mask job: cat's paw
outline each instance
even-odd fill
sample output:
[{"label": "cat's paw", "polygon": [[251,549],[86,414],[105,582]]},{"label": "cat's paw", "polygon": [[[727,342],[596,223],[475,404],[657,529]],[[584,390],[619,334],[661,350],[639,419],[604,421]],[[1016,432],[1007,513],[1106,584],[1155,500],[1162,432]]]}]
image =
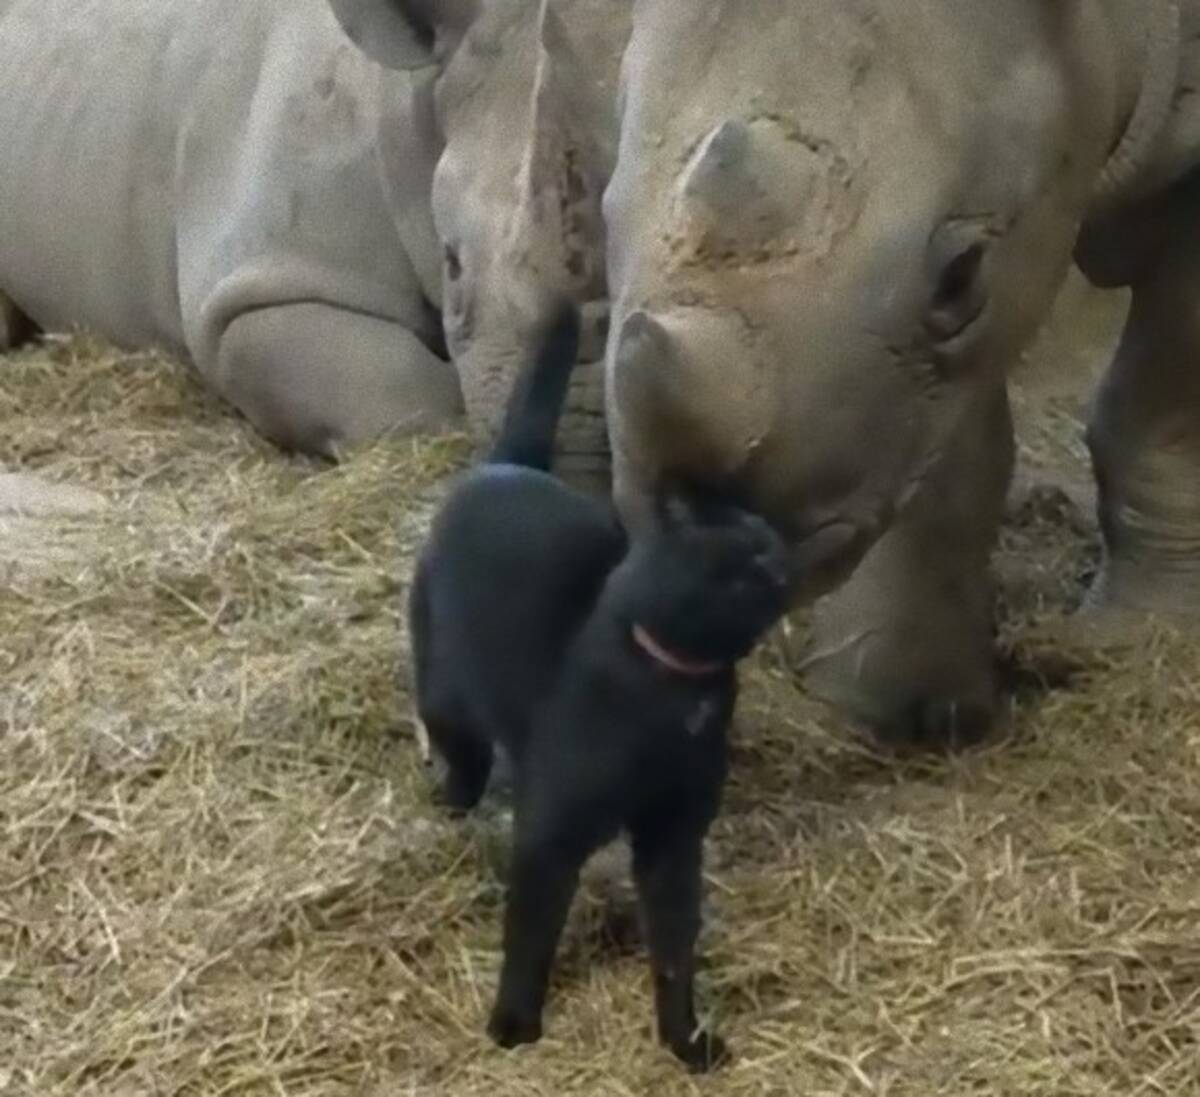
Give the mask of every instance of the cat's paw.
[{"label": "cat's paw", "polygon": [[701,1073],[709,1071],[728,1061],[732,1054],[723,1039],[715,1034],[702,1031],[695,1036],[686,1039],[670,1041],[669,1046],[674,1055],[693,1073]]},{"label": "cat's paw", "polygon": [[540,1017],[498,1007],[492,1013],[487,1026],[488,1034],[496,1044],[505,1049],[510,1049],[523,1044],[536,1043],[542,1037],[542,1026]]},{"label": "cat's paw", "polygon": [[487,776],[485,772],[481,778],[476,774],[465,775],[450,770],[446,775],[434,796],[435,802],[445,809],[452,818],[461,818],[474,809],[481,800],[486,784]]}]

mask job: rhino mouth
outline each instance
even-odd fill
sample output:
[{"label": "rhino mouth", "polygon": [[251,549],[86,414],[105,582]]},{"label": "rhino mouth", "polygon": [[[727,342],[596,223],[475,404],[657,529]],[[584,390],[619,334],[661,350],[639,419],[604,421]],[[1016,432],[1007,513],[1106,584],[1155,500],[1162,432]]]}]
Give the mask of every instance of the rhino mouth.
[{"label": "rhino mouth", "polygon": [[636,529],[647,528],[658,508],[655,501],[669,494],[700,494],[731,505],[764,521],[784,544],[786,553],[785,576],[789,602],[794,606],[806,605],[838,588],[848,579],[878,539],[887,522],[882,514],[847,516],[841,513],[815,515],[801,511],[782,513],[760,506],[747,485],[729,479],[719,484],[699,484],[692,477],[664,476],[651,485],[643,483],[630,492],[628,483],[616,502],[623,520]]},{"label": "rhino mouth", "polygon": [[844,519],[832,519],[798,538],[784,535],[788,546],[788,585],[791,598],[795,604],[807,603],[837,588],[851,575],[875,540],[874,536],[860,524]]}]

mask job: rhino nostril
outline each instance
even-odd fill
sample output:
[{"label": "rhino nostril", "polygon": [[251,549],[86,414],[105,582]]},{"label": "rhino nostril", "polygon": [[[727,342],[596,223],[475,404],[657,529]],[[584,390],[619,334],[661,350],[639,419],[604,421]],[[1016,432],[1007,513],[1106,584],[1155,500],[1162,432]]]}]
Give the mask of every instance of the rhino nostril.
[{"label": "rhino nostril", "polygon": [[948,341],[966,329],[982,314],[987,303],[987,261],[990,241],[983,236],[979,226],[956,226],[935,240],[933,261],[936,273],[925,326],[930,335],[940,341]]},{"label": "rhino nostril", "polygon": [[953,258],[942,271],[934,297],[935,308],[945,308],[961,300],[969,294],[972,286],[979,274],[985,249],[981,243],[975,243]]}]

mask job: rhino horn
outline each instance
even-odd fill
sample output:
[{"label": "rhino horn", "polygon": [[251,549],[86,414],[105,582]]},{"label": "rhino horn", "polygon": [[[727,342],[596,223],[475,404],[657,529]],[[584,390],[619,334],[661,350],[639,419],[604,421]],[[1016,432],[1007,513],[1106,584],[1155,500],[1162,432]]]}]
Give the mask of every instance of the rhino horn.
[{"label": "rhino horn", "polygon": [[569,148],[587,143],[585,130],[589,122],[586,106],[578,92],[575,74],[582,68],[567,31],[552,0],[542,0],[538,25],[538,52],[531,106],[528,142],[528,185],[534,197],[562,186],[562,168]]},{"label": "rhino horn", "polygon": [[749,127],[740,120],[731,119],[723,122],[705,138],[684,173],[681,184],[683,193],[688,198],[701,201],[715,208],[723,207],[746,197],[748,188],[754,183],[749,167],[751,138]]},{"label": "rhino horn", "polygon": [[595,133],[601,128],[594,116],[591,103],[574,74],[582,68],[552,0],[543,0],[540,11],[538,55],[521,176],[522,191],[513,227],[524,234],[530,221],[548,223],[550,219],[559,218],[562,252],[571,279],[579,290],[596,275],[594,256],[599,254],[599,163]]},{"label": "rhino horn", "polygon": [[790,139],[773,124],[753,124],[733,119],[722,122],[703,140],[681,175],[676,194],[683,215],[711,243],[721,247],[758,248],[771,245],[812,203],[813,190],[827,170],[805,144]]},{"label": "rhino horn", "polygon": [[623,467],[615,470],[613,491],[621,506],[623,519],[630,528],[647,528],[662,518],[656,500],[657,490],[652,494],[628,491],[628,474],[636,469],[637,474],[630,483],[657,485],[661,475],[666,446],[656,448],[650,439],[662,439],[661,419],[664,402],[664,385],[671,384],[664,375],[674,372],[675,354],[672,337],[657,318],[645,311],[639,310],[629,314],[622,323],[611,347],[606,387],[607,417],[615,448],[619,446],[624,458]]},{"label": "rhino horn", "polygon": [[741,476],[774,429],[779,411],[770,352],[740,313],[698,305],[673,307],[656,315],[641,311],[631,312],[619,328],[609,361],[608,390],[610,431],[624,461],[642,465],[642,483],[663,479],[662,473],[686,477],[699,472],[708,483],[732,482]]},{"label": "rhino horn", "polygon": [[560,167],[569,141],[566,99],[569,86],[556,54],[544,46],[545,38],[560,39],[555,48],[568,49],[564,31],[548,0],[543,0],[539,24],[540,30],[539,46],[530,109],[524,177],[528,196],[535,199],[559,186]]},{"label": "rhino horn", "polygon": [[627,316],[618,333],[610,386],[619,406],[631,410],[638,417],[647,421],[658,414],[663,406],[675,372],[675,350],[672,337],[660,320],[647,311],[637,310]]},{"label": "rhino horn", "polygon": [[623,369],[635,374],[642,374],[672,356],[671,337],[661,322],[647,311],[639,309],[629,314],[622,325],[618,339],[616,359]]}]

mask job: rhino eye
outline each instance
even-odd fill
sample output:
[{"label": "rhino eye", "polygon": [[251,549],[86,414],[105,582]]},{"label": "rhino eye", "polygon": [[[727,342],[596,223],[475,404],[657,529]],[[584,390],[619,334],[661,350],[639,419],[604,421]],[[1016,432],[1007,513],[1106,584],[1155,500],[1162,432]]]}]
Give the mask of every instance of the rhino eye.
[{"label": "rhino eye", "polygon": [[929,334],[939,341],[946,341],[960,334],[982,314],[987,303],[987,290],[986,279],[988,247],[986,240],[976,239],[968,242],[958,241],[947,258],[940,260],[926,324]]},{"label": "rhino eye", "polygon": [[444,249],[444,259],[446,275],[450,281],[458,281],[462,274],[462,268],[457,249],[451,245],[446,245]]},{"label": "rhino eye", "polygon": [[943,271],[935,295],[935,307],[947,307],[960,300],[969,293],[979,273],[982,264],[983,254],[983,244],[976,243],[952,259]]}]

